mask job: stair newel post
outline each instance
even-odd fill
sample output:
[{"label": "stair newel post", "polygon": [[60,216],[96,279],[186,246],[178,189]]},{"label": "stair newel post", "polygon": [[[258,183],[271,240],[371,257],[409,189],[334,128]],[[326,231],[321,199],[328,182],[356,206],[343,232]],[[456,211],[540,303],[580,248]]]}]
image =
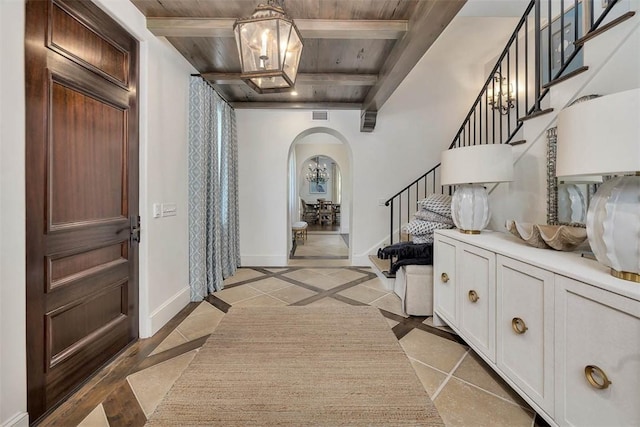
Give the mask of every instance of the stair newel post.
[{"label": "stair newel post", "polygon": [[534,80],[535,78],[535,94],[534,98],[535,100],[533,112],[541,111],[540,104],[540,96],[542,87],[541,78],[541,5],[540,0],[535,0],[534,13],[535,24],[534,33],[535,40],[534,41],[535,45],[534,49],[535,65]]}]

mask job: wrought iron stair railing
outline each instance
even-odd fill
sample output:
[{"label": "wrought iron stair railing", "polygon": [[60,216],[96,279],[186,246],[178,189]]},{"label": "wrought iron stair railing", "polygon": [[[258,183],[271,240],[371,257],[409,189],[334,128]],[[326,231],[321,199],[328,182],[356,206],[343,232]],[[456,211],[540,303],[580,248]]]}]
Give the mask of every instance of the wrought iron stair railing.
[{"label": "wrought iron stair railing", "polygon": [[[554,83],[586,70],[582,65],[582,41],[598,29],[603,21],[619,0],[609,0],[607,6],[598,14],[594,13],[595,0],[531,0],[521,18],[450,145],[448,149],[479,144],[508,143],[514,145],[524,142],[517,140],[525,119],[551,111],[542,109],[543,100]],[[409,238],[402,231],[402,225],[408,222],[417,209],[417,201],[433,193],[451,194],[454,188],[440,185],[440,162],[387,200],[385,205],[390,207],[390,244]]]}]

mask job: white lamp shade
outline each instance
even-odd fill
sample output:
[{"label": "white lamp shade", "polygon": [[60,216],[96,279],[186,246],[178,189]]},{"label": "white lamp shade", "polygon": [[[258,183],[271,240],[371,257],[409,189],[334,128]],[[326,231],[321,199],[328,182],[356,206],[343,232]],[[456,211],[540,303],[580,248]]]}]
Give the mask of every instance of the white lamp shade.
[{"label": "white lamp shade", "polygon": [[619,174],[640,171],[640,88],[603,96],[575,104],[560,111],[558,118],[558,133],[556,175],[560,177],[566,176]]},{"label": "white lamp shade", "polygon": [[456,148],[444,151],[441,156],[441,185],[454,185],[472,183],[489,183],[511,181],[513,177],[513,163],[512,146],[505,144],[483,144],[472,146]]}]

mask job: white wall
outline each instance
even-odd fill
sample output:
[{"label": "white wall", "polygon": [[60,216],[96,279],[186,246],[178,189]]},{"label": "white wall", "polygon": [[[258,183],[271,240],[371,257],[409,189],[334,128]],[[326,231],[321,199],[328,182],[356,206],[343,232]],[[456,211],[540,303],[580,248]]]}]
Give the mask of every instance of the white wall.
[{"label": "white wall", "polygon": [[[359,111],[330,111],[330,122],[323,124],[345,136],[352,158],[352,220],[350,230],[353,265],[368,265],[367,256],[383,243],[388,235],[389,209],[379,204],[439,162],[440,152],[448,146],[486,78],[482,69],[487,59],[503,48],[507,38],[515,26],[516,18],[482,18],[456,17],[379,112],[375,131],[369,134],[359,132]],[[239,147],[240,220],[240,246],[243,265],[286,265],[288,227],[287,206],[287,171],[289,147],[300,133],[319,124],[311,121],[310,111],[280,110],[237,110]],[[265,187],[273,188],[268,197],[261,189]]]},{"label": "white wall", "polygon": [[[187,183],[188,79],[194,69],[165,41],[147,32],[143,15],[128,0],[100,0],[96,2],[140,40],[140,208],[143,230],[140,252],[140,333],[142,337],[150,336],[189,302],[188,281]],[[26,423],[25,274],[25,265],[24,134],[24,0],[0,0],[0,83],[1,87],[0,110],[0,282],[0,426]],[[152,219],[150,213],[153,202],[172,202],[177,204],[178,215],[170,218]]]},{"label": "white wall", "polygon": [[25,262],[25,178],[24,157],[25,153],[24,138],[25,121],[24,112],[24,86],[18,83],[24,81],[24,0],[1,0],[0,5],[0,281],[0,425],[27,425],[26,404],[26,385]]}]

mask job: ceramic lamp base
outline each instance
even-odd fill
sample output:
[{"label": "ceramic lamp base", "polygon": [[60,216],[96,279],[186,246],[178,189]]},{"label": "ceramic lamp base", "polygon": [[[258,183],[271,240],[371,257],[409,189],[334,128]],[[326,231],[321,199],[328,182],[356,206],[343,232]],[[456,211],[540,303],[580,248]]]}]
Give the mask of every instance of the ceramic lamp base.
[{"label": "ceramic lamp base", "polygon": [[485,187],[480,184],[463,184],[458,186],[452,198],[452,217],[455,225],[462,232],[468,234],[477,234],[488,225],[490,218],[490,213],[488,199],[488,194]]},{"label": "ceramic lamp base", "polygon": [[596,193],[590,204],[587,215],[587,232],[590,245],[598,262],[611,268],[611,274],[618,278],[640,283],[640,176],[622,176],[611,179],[602,184]]}]

